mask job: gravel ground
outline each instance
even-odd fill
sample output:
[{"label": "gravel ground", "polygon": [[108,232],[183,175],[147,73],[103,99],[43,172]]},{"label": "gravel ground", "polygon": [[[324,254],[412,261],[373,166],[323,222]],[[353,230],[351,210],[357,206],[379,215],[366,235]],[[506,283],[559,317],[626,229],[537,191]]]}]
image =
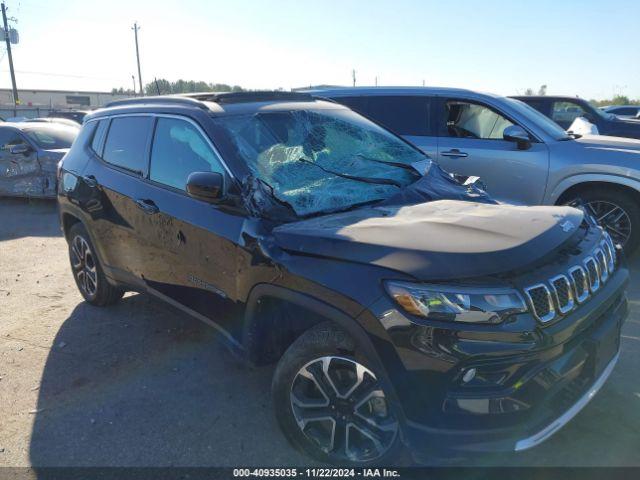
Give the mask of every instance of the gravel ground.
[{"label": "gravel ground", "polygon": [[[270,395],[271,367],[251,370],[241,366],[218,340],[214,330],[144,295],[130,294],[116,306],[100,309],[85,304],[76,289],[68,263],[66,244],[61,235],[54,203],[0,199],[0,466],[274,466],[310,464],[308,460],[289,447],[272,417]],[[640,466],[640,384],[637,373],[640,362],[640,288],[632,281],[630,289],[631,315],[624,327],[621,361],[600,393],[570,424],[544,444],[531,451],[510,455],[488,455],[463,461],[467,465],[509,465]],[[637,279],[640,263],[634,259],[632,280]]]}]

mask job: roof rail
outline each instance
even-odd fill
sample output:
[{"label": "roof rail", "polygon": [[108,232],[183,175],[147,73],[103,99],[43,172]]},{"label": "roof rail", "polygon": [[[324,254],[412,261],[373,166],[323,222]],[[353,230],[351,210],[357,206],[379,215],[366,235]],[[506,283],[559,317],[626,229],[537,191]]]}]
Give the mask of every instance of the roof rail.
[{"label": "roof rail", "polygon": [[269,101],[275,100],[290,101],[312,101],[315,99],[310,94],[299,92],[271,91],[244,91],[242,92],[207,92],[182,94],[183,97],[195,99],[201,101],[208,101],[215,102],[220,104]]},{"label": "roof rail", "polygon": [[170,105],[186,105],[208,110],[208,106],[199,99],[181,95],[165,95],[163,96],[137,97],[126,99],[113,101],[106,104],[105,107],[110,107],[132,105],[159,104]]}]

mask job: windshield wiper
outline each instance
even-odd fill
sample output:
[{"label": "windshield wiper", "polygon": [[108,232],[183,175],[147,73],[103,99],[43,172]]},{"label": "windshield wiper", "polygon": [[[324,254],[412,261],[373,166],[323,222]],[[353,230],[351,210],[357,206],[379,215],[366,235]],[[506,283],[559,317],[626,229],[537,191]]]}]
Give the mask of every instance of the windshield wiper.
[{"label": "windshield wiper", "polygon": [[336,172],[325,168],[313,162],[301,157],[298,161],[312,165],[330,174],[343,178],[355,181],[372,184],[390,185],[394,186],[398,188],[402,188],[404,186],[400,183],[390,179],[378,178],[362,177]]},{"label": "windshield wiper", "polygon": [[368,157],[360,153],[354,155],[363,159],[382,164],[400,168],[407,170],[417,175],[420,175],[412,165],[410,165],[398,162],[392,162],[380,160]]}]

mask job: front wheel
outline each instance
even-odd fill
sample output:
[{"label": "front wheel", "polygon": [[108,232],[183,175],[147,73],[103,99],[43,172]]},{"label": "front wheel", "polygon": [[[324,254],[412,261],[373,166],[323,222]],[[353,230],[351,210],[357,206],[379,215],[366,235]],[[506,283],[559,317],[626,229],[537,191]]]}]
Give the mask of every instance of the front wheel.
[{"label": "front wheel", "polygon": [[616,244],[622,245],[626,254],[630,255],[637,249],[640,242],[640,207],[632,196],[620,191],[608,189],[592,189],[581,193],[580,198],[589,211],[603,228],[609,233]]},{"label": "front wheel", "polygon": [[323,323],[307,331],[292,344],[281,359],[274,375],[272,390],[276,417],[286,437],[293,446],[314,458],[326,463],[354,466],[385,463],[400,449],[399,424],[377,375],[368,365],[367,360],[355,350],[353,342],[349,336],[329,323]]}]

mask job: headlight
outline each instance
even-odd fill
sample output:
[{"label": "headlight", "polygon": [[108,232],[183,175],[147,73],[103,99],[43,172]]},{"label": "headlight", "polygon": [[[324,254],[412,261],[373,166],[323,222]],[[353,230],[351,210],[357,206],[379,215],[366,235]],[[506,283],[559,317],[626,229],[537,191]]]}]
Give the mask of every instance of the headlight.
[{"label": "headlight", "polygon": [[388,281],[384,284],[388,292],[402,309],[411,314],[435,320],[494,324],[502,322],[507,316],[517,313],[521,313],[527,310],[525,302],[517,291],[509,288],[455,286],[420,284],[416,283]]}]

